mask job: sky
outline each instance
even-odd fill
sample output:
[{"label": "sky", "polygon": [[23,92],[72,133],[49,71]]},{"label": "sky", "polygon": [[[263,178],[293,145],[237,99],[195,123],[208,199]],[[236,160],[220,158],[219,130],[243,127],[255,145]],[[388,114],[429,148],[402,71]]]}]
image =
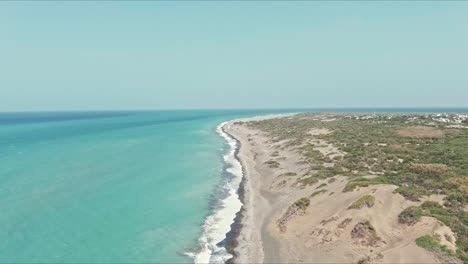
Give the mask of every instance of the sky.
[{"label": "sky", "polygon": [[0,111],[115,110],[166,109],[374,107],[468,107],[468,2],[420,1],[409,2],[395,1],[368,2],[364,1],[343,2],[327,1],[292,2],[244,1],[155,1],[91,2],[25,1],[21,2],[0,2]]}]

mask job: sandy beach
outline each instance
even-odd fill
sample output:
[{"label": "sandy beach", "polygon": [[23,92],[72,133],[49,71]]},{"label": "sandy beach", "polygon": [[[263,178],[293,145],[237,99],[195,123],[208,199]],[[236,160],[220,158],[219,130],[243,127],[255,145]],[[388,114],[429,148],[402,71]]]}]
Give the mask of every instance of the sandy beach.
[{"label": "sandy beach", "polygon": [[[243,192],[242,195],[243,204],[241,222],[241,228],[236,239],[238,244],[235,249],[236,257],[234,261],[237,263],[260,263],[265,261],[265,253],[263,252],[276,252],[279,246],[274,238],[268,239],[270,233],[265,229],[269,228],[265,224],[271,210],[271,204],[275,197],[263,192],[264,190],[264,184],[261,180],[261,171],[257,164],[256,156],[258,152],[263,150],[248,140],[250,131],[246,128],[241,128],[235,125],[236,122],[245,122],[280,117],[277,115],[270,116],[266,116],[233,120],[224,125],[223,130],[234,138],[240,143],[237,157],[241,162],[244,172],[244,177],[242,185]],[[260,139],[261,135],[257,134],[257,139]],[[267,258],[271,255],[266,255]]]},{"label": "sandy beach", "polygon": [[[398,216],[402,210],[410,206],[418,206],[428,200],[441,202],[442,196],[432,195],[419,201],[410,201],[393,191],[398,187],[391,185],[373,185],[350,192],[342,192],[349,178],[342,176],[336,176],[305,185],[298,184],[302,176],[306,174],[309,166],[301,162],[301,155],[295,147],[288,146],[285,141],[274,142],[266,133],[246,125],[246,122],[270,118],[278,118],[278,116],[267,116],[248,119],[233,120],[225,124],[223,130],[241,143],[237,156],[244,169],[243,192],[243,206],[240,230],[237,239],[235,263],[300,263],[355,263],[363,260],[375,263],[440,263],[443,258],[416,245],[415,239],[426,234],[434,234],[441,237],[441,243],[456,251],[455,236],[450,229],[432,217],[425,217],[410,227],[398,222]],[[335,145],[313,137],[331,132],[324,129],[310,130],[310,140],[318,140],[316,150],[326,155],[337,156],[343,155]],[[357,210],[349,209],[353,202],[366,195],[376,197],[371,206]],[[306,210],[299,212],[290,208],[302,197],[310,197],[310,204]],[[367,222],[372,224],[375,231],[372,235],[359,235],[359,226]],[[271,166],[272,156],[281,162],[279,166]],[[370,179],[376,175],[367,175]],[[292,118],[284,115],[282,118]]]}]

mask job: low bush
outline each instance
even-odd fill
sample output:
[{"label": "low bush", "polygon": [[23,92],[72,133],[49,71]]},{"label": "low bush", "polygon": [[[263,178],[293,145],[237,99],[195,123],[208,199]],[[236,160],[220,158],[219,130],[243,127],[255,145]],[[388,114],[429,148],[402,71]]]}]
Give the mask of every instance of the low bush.
[{"label": "low bush", "polygon": [[464,193],[468,193],[468,176],[462,176],[460,177],[454,177],[447,180],[447,182],[453,185],[453,187]]},{"label": "low bush", "polygon": [[348,182],[343,190],[343,192],[347,192],[355,190],[358,187],[366,187],[370,185],[381,184],[388,184],[389,182],[388,178],[384,177],[367,178],[361,177],[360,178],[356,178],[349,181]]},{"label": "low bush", "polygon": [[449,193],[445,198],[445,202],[444,205],[448,207],[451,207],[455,209],[459,209],[463,210],[464,207],[467,203],[468,205],[468,192],[451,192],[453,193]]},{"label": "low bush", "polygon": [[327,186],[327,184],[325,183],[323,183],[318,186],[315,188],[317,189]]},{"label": "low bush", "polygon": [[314,197],[322,193],[325,193],[327,191],[325,190],[318,190],[320,191],[316,191],[311,194],[310,197]]},{"label": "low bush", "polygon": [[365,206],[366,206],[369,208],[373,206],[375,202],[375,197],[371,195],[366,195],[362,197],[349,206],[348,209],[359,209]]},{"label": "low bush", "polygon": [[354,239],[359,239],[361,243],[362,244],[368,246],[373,246],[375,245],[381,240],[376,231],[369,221],[364,221],[366,222],[361,222],[357,224],[356,225],[351,232],[351,237]]},{"label": "low bush", "polygon": [[429,195],[430,193],[426,190],[422,188],[414,186],[401,186],[396,189],[395,192],[401,194],[406,200],[418,202],[422,196]]},{"label": "low bush", "polygon": [[310,199],[306,197],[304,197],[300,199],[295,202],[294,205],[298,208],[304,211],[306,210],[306,209],[310,204]]},{"label": "low bush", "polygon": [[422,164],[414,163],[409,166],[409,171],[416,173],[420,175],[431,177],[435,177],[440,178],[445,175],[449,174],[449,169],[447,165],[443,164]]},{"label": "low bush", "polygon": [[422,215],[422,214],[421,210],[417,207],[413,206],[410,206],[402,211],[399,215],[398,217],[399,223],[410,225],[412,225],[418,222]]},{"label": "low bush", "polygon": [[421,247],[429,251],[442,253],[451,256],[455,255],[454,254],[454,252],[450,250],[447,246],[443,245],[440,244],[440,239],[436,237],[429,235],[425,235],[416,239],[416,244]]},{"label": "low bush", "polygon": [[288,173],[284,173],[278,176],[287,176],[292,177],[293,176],[297,176],[297,173],[293,172],[286,172]]},{"label": "low bush", "polygon": [[269,165],[270,168],[279,168],[279,164],[280,165],[277,161],[271,160],[268,161],[264,163],[268,165]]},{"label": "low bush", "polygon": [[304,178],[299,180],[299,182],[303,185],[312,185],[318,182],[319,180],[313,176],[309,176],[311,177]]}]

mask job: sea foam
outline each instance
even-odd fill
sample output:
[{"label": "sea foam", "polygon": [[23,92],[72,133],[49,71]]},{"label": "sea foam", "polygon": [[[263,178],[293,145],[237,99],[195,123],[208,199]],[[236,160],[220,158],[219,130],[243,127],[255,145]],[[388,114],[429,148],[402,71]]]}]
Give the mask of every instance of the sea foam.
[{"label": "sea foam", "polygon": [[222,128],[226,123],[222,123],[217,128],[217,133],[221,135],[226,141],[229,149],[223,157],[225,164],[223,171],[225,175],[220,186],[223,196],[217,203],[212,213],[206,219],[203,226],[203,231],[199,241],[200,250],[195,253],[187,254],[193,258],[195,263],[219,263],[224,262],[233,256],[227,251],[222,242],[226,239],[226,235],[230,230],[236,216],[236,213],[240,211],[242,206],[238,191],[243,175],[241,163],[236,159],[237,141],[224,132]]}]

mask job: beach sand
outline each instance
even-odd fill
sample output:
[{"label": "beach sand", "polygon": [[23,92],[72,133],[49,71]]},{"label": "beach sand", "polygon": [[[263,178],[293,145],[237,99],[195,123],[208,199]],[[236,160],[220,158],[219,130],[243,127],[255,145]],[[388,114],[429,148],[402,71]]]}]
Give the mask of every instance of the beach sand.
[{"label": "beach sand", "polygon": [[[283,147],[285,142],[273,142],[263,133],[248,126],[244,122],[267,118],[274,118],[278,116],[269,116],[247,119],[240,119],[226,123],[222,129],[240,142],[240,148],[237,155],[243,167],[244,172],[243,191],[243,206],[240,230],[237,239],[235,263],[300,263],[354,263],[361,260],[377,263],[440,263],[440,257],[415,245],[415,239],[426,234],[439,234],[442,238],[442,242],[450,248],[455,249],[453,234],[450,229],[441,224],[433,218],[425,217],[413,226],[398,223],[398,216],[401,211],[411,205],[419,205],[424,201],[412,202],[393,192],[396,186],[390,185],[374,185],[351,192],[342,193],[347,177],[338,176],[306,186],[298,186],[294,184],[298,177],[288,177],[288,173],[303,175],[307,167],[299,162],[300,156],[294,148]],[[353,229],[357,224],[366,221],[372,223],[378,238],[369,246],[366,240],[353,238],[351,234]],[[310,197],[310,204],[305,212],[287,217],[283,224],[284,230],[280,228],[281,219],[291,205],[302,197]],[[365,194],[371,194],[376,198],[374,206],[357,210],[347,208]],[[272,168],[266,164],[274,156],[281,157],[281,165],[277,168]],[[319,151],[335,151],[334,146],[323,144]],[[311,137],[329,131],[311,131]],[[426,199],[440,200],[440,197],[432,196]],[[312,197],[311,193],[325,190]]]}]

